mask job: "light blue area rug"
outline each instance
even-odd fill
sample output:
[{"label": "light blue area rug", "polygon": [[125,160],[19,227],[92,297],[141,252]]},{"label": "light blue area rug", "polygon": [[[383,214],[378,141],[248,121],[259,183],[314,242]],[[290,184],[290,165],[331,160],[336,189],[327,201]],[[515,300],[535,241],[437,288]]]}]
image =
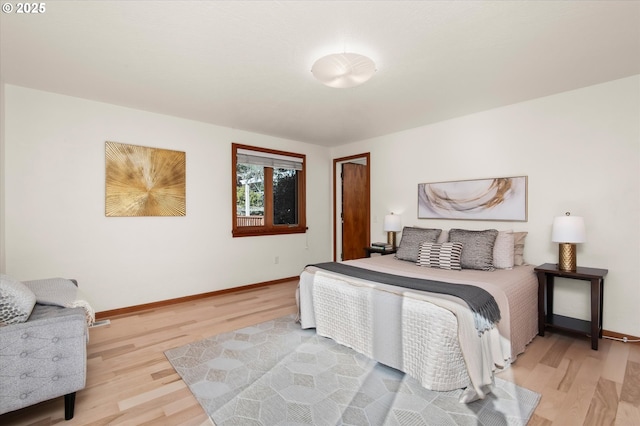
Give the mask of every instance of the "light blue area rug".
[{"label": "light blue area rug", "polygon": [[164,352],[166,356],[217,426],[238,425],[437,425],[526,425],[540,399],[539,394],[497,378],[494,389],[485,399],[469,404],[462,404],[457,401],[461,391],[439,392],[426,390],[414,379],[394,369],[387,367],[330,340],[316,335],[315,330],[302,330],[292,315],[220,335]]}]

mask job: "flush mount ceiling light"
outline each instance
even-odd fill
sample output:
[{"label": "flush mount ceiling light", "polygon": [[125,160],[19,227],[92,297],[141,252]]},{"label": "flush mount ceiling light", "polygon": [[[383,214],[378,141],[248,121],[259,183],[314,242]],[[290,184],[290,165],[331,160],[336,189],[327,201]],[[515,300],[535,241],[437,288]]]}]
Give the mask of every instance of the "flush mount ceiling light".
[{"label": "flush mount ceiling light", "polygon": [[338,54],[331,54],[318,59],[313,65],[311,71],[315,78],[327,86],[335,88],[350,88],[364,83],[370,79],[376,71],[375,64],[370,58],[356,53],[340,53]]}]

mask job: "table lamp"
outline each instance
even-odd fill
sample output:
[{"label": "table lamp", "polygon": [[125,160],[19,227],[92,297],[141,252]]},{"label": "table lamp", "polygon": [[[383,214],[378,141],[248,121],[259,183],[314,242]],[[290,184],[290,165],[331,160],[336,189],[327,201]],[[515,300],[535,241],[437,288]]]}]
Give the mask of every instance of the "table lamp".
[{"label": "table lamp", "polygon": [[402,229],[401,224],[401,219],[399,215],[395,215],[392,213],[385,216],[384,221],[383,228],[387,233],[387,242],[391,245],[394,250],[396,249],[396,233]]},{"label": "table lamp", "polygon": [[565,271],[576,271],[577,266],[576,243],[582,243],[586,242],[586,233],[584,219],[578,216],[571,216],[569,211],[564,216],[555,217],[552,229],[552,242],[559,242],[559,254],[558,269]]}]

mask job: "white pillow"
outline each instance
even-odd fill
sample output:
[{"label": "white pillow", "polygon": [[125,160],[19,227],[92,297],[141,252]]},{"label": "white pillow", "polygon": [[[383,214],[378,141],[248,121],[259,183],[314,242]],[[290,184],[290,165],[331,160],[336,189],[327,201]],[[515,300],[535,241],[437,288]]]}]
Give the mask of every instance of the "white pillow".
[{"label": "white pillow", "polygon": [[529,232],[514,232],[514,266],[520,266],[526,264],[523,256],[525,243],[525,239],[528,233]]},{"label": "white pillow", "polygon": [[36,302],[36,296],[32,291],[21,282],[5,274],[0,274],[0,325],[4,325],[20,323],[27,321],[31,313]]},{"label": "white pillow", "polygon": [[494,243],[493,256],[493,263],[495,268],[502,269],[512,269],[514,265],[514,236],[512,231],[500,231]]}]

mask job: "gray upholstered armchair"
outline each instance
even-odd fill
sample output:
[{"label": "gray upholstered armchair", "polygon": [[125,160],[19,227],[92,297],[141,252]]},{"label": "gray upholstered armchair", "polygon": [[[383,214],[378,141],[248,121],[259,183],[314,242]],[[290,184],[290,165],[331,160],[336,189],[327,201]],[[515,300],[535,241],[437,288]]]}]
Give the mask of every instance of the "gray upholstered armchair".
[{"label": "gray upholstered armchair", "polygon": [[85,387],[86,377],[86,350],[88,331],[85,310],[81,308],[69,308],[35,303],[27,321],[0,326],[0,414],[12,411],[64,395],[65,407],[65,419],[69,421],[74,416],[75,393]]}]

